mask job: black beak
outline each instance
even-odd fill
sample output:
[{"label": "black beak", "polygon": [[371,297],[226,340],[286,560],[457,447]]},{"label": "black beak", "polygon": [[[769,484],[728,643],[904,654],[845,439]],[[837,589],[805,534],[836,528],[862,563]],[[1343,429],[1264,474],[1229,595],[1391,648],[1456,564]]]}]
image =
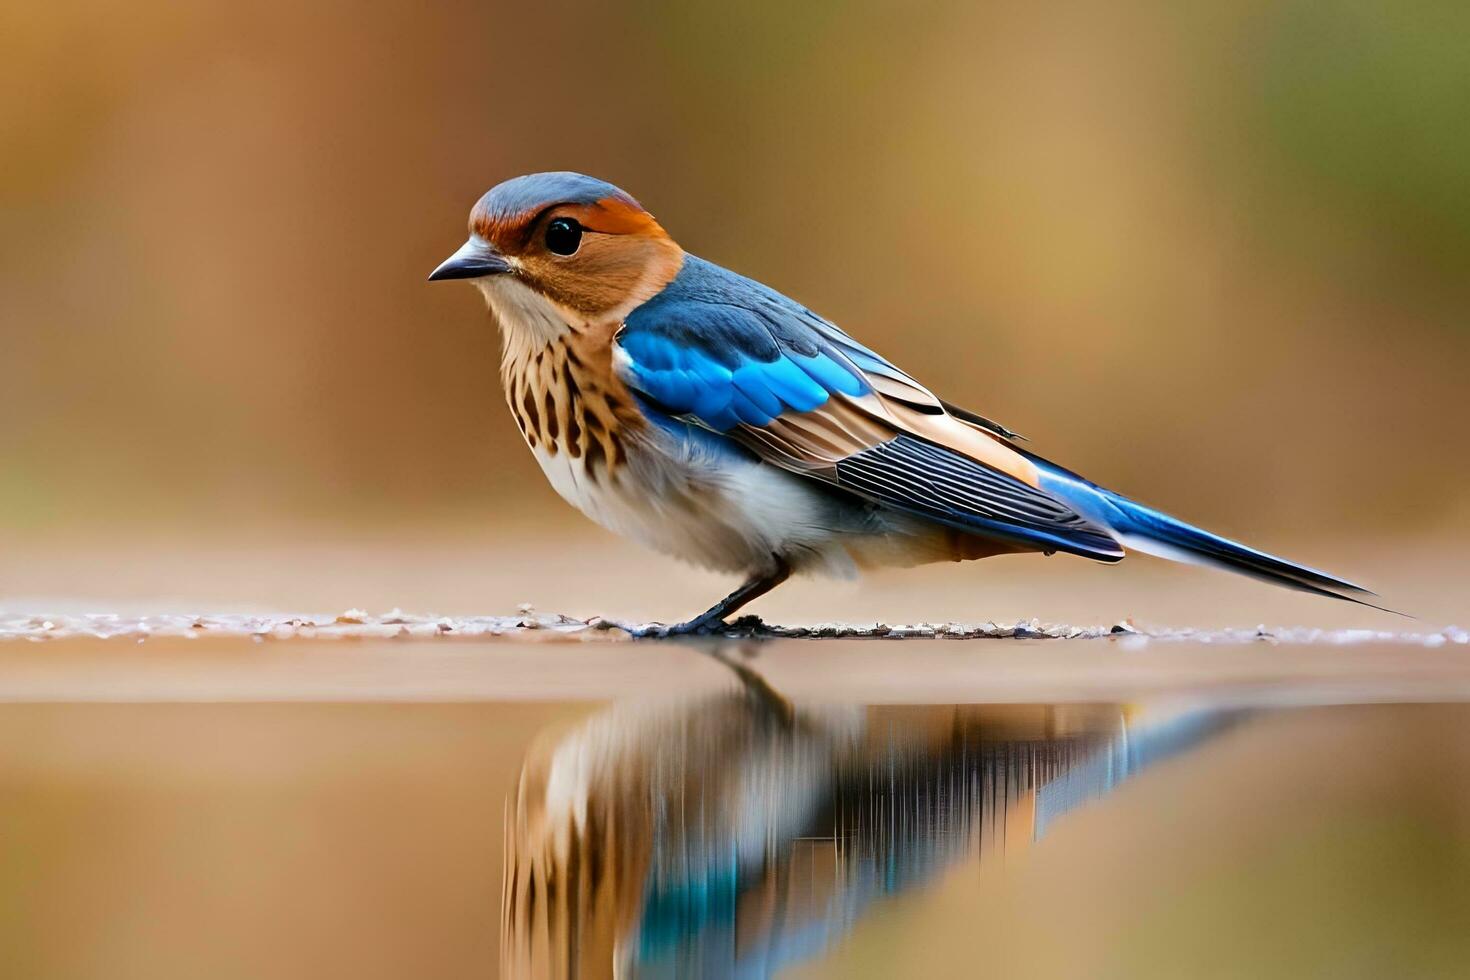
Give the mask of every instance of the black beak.
[{"label": "black beak", "polygon": [[478,278],[513,271],[508,261],[491,246],[477,237],[471,237],[464,245],[435,269],[428,277],[429,281]]}]

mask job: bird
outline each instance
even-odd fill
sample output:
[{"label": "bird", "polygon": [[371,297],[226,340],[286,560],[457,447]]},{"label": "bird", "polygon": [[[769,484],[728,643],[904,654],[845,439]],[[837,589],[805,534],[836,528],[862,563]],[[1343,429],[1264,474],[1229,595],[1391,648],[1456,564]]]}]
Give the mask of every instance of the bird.
[{"label": "bird", "polygon": [[1032,452],[1008,427],[941,399],[911,375],[819,314],[774,289],[685,251],[635,198],[610,182],[565,170],[517,176],[492,187],[470,210],[468,240],[430,274],[429,281],[468,280],[480,290],[503,338],[501,377],[506,400],[523,437],[555,491],[599,525],[698,567],[744,576],[741,585],[709,609],[683,622],[633,628],[640,637],[723,633],[738,610],[797,574],[850,576],[861,571],[1029,552],[1064,553],[1113,564],[1132,551],[1221,568],[1301,591],[1373,606],[1368,589],[1336,576],[1234,542],[1109,490]]}]

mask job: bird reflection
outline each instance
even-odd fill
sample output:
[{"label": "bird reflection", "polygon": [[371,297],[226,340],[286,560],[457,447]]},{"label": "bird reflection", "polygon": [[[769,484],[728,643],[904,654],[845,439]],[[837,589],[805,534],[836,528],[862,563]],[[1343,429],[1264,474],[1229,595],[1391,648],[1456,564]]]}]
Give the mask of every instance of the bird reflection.
[{"label": "bird reflection", "polygon": [[1027,846],[1064,813],[1157,759],[1195,744],[1232,722],[1232,712],[1176,711],[1157,718],[1117,705],[793,706],[748,666],[721,649],[714,654],[735,672],[739,686],[693,699],[616,705],[559,736],[544,736],[530,752],[508,811],[502,922],[502,975],[509,977],[764,977],[820,951],[848,929],[872,902],[919,885],[962,859]]}]

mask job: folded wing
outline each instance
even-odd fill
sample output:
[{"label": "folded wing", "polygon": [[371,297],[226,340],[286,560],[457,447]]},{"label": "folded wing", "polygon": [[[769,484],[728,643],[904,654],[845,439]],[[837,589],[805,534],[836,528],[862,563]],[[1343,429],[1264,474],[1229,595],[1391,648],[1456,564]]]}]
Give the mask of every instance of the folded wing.
[{"label": "folded wing", "polygon": [[865,498],[964,530],[1106,561],[1119,560],[1124,551],[1112,534],[1042,488],[1036,466],[982,421],[958,418],[917,381],[799,304],[755,282],[691,257],[671,287],[630,314],[616,339],[621,377],[656,410],[723,434],[743,444],[771,464],[837,486]]}]

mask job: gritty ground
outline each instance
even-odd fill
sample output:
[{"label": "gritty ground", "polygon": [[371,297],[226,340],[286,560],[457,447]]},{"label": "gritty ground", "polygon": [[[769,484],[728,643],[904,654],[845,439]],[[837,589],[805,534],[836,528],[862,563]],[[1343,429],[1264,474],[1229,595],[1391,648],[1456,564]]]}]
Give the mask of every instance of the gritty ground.
[{"label": "gritty ground", "polygon": [[[562,614],[546,614],[524,605],[514,616],[424,616],[396,610],[376,616],[355,608],[334,615],[169,614],[138,616],[98,613],[76,615],[0,614],[0,640],[56,641],[81,638],[131,640],[166,638],[252,637],[261,639],[502,638],[540,639],[549,638],[627,640],[656,623],[621,623],[606,617],[582,619]],[[1043,623],[1035,619],[1010,623],[824,623],[788,626],[768,623],[753,615],[738,618],[716,635],[728,638],[783,639],[871,639],[894,640],[937,639],[1045,639],[1090,640],[1112,637],[1205,644],[1270,643],[1339,645],[1373,643],[1428,647],[1470,644],[1470,631],[1454,626],[1433,630],[1397,630],[1297,628],[1209,629],[1149,627],[1123,621],[1109,625],[1076,625]]]},{"label": "gritty ground", "polygon": [[728,682],[728,671],[700,654],[730,644],[774,682],[815,697],[919,701],[1125,697],[1136,691],[1307,684],[1328,701],[1350,686],[1356,696],[1430,698],[1470,689],[1470,617],[1459,553],[1438,540],[1302,544],[1284,549],[1372,585],[1411,619],[1269,587],[1237,577],[1145,559],[1108,567],[1066,559],[1018,558],[878,574],[855,581],[796,580],[752,605],[724,636],[692,640],[633,639],[627,629],[686,618],[729,590],[729,577],[693,570],[591,530],[587,536],[402,536],[337,540],[132,541],[10,544],[0,567],[0,700],[437,699],[598,699],[684,690],[690,683]]}]

